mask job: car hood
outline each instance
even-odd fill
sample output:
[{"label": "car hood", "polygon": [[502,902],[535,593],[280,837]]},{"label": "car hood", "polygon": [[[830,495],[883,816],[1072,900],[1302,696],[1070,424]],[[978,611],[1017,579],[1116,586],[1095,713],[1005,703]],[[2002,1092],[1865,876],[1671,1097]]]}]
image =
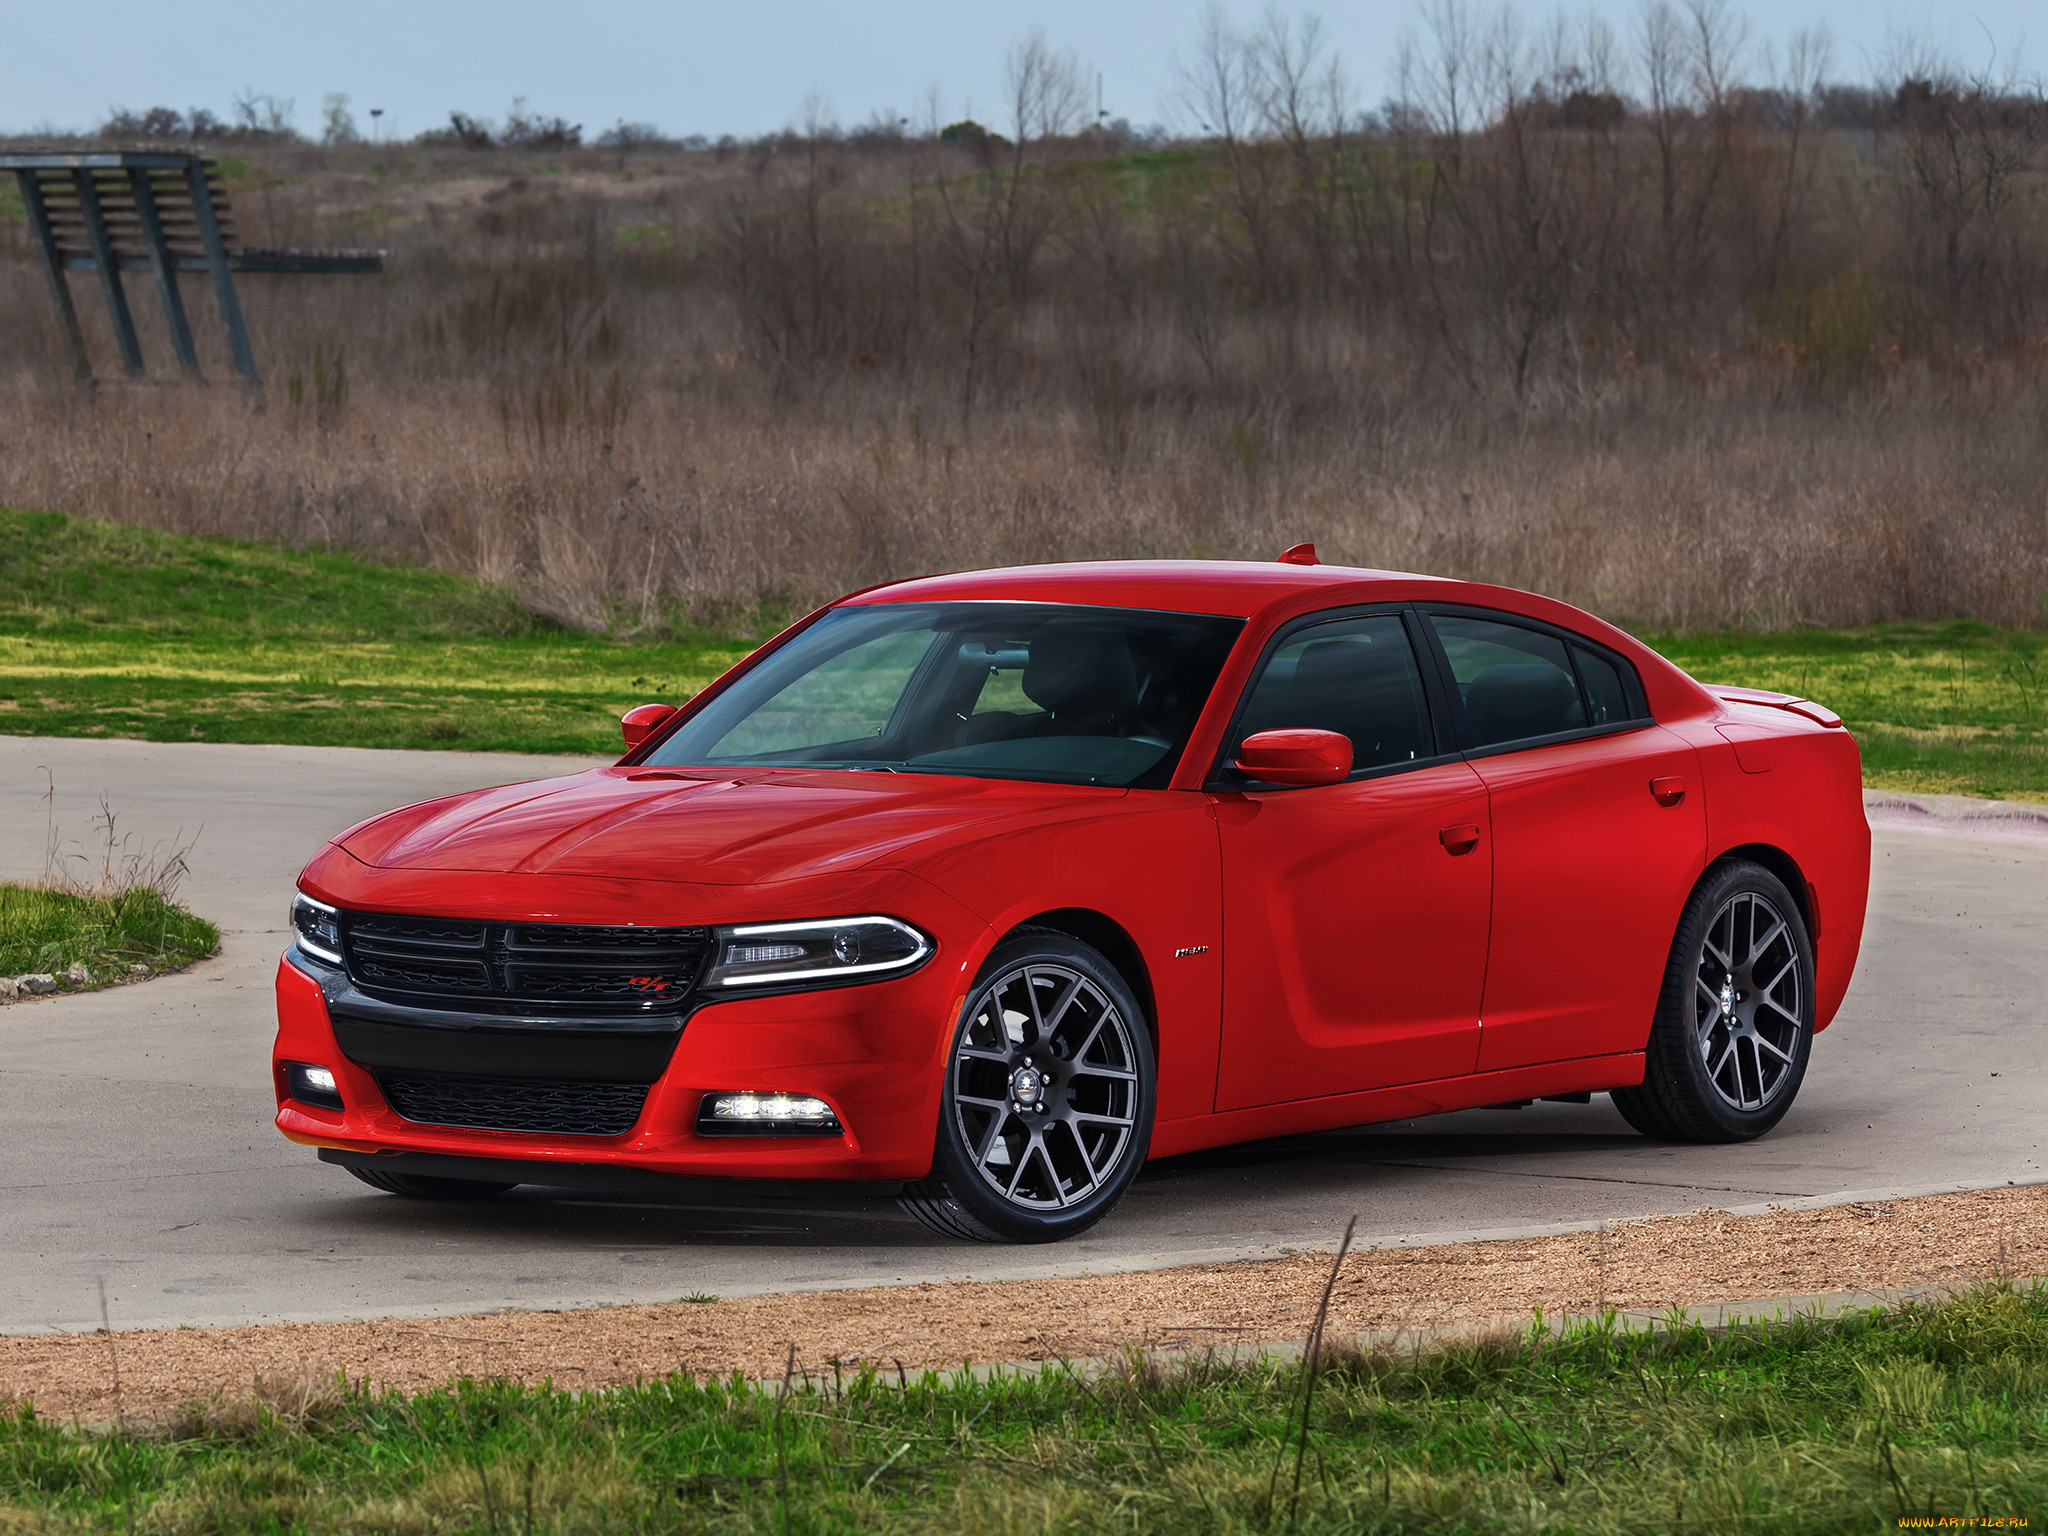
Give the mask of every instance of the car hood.
[{"label": "car hood", "polygon": [[1038,820],[1083,805],[1099,808],[1122,790],[879,773],[750,771],[735,775],[606,766],[576,775],[485,790],[415,805],[357,825],[334,840],[355,859],[378,868],[520,874],[552,874],[738,885],[792,879],[901,861],[917,845],[956,834],[984,836],[1005,822]]}]

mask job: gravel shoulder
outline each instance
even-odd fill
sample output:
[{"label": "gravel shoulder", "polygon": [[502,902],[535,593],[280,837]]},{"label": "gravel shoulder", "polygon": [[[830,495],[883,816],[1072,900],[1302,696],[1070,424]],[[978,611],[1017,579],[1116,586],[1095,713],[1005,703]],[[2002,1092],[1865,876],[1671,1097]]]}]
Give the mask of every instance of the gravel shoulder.
[{"label": "gravel shoulder", "polygon": [[[42,1415],[91,1421],[160,1417],[189,1401],[246,1396],[258,1382],[346,1374],[373,1387],[417,1392],[465,1375],[591,1390],[679,1372],[704,1377],[780,1375],[791,1348],[808,1371],[950,1369],[969,1362],[1018,1362],[1100,1355],[1131,1346],[1259,1345],[1305,1335],[1330,1272],[1330,1254],[1304,1251],[1271,1261],[1216,1264],[1124,1275],[883,1287],[551,1312],[516,1312],[410,1320],[0,1337],[0,1403],[33,1402]],[[1330,1328],[1343,1335],[1453,1326],[1515,1326],[1544,1315],[1627,1310],[2048,1275],[2048,1185],[1736,1216],[1712,1209],[1530,1239],[1373,1249],[1347,1256],[1333,1294]]]}]

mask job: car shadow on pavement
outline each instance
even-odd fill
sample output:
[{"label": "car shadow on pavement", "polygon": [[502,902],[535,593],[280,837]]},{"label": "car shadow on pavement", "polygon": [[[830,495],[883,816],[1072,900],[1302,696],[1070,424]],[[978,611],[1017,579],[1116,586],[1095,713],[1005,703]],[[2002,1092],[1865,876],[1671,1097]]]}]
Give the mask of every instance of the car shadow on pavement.
[{"label": "car shadow on pavement", "polygon": [[[926,1231],[884,1194],[770,1196],[745,1187],[728,1192],[693,1186],[672,1196],[645,1189],[618,1191],[523,1186],[494,1200],[423,1202],[354,1189],[337,1168],[335,1200],[323,1203],[321,1221],[360,1240],[430,1234],[441,1241],[517,1241],[522,1247],[576,1250],[595,1247],[808,1249],[841,1251],[877,1247],[969,1253],[961,1244]],[[1269,1235],[1275,1202],[1293,1208],[1370,1198],[1412,1180],[1418,1164],[1465,1163],[1482,1177],[1504,1162],[1530,1162],[1563,1155],[1600,1162],[1622,1150],[1649,1146],[1633,1133],[1541,1132],[1440,1135],[1371,1127],[1239,1145],[1159,1160],[1143,1169],[1128,1201],[1099,1236],[1140,1240],[1155,1226],[1186,1234],[1189,1214],[1199,1212],[1199,1226],[1217,1245]]]},{"label": "car shadow on pavement", "polygon": [[577,1250],[610,1246],[852,1249],[872,1246],[948,1248],[958,1245],[921,1227],[889,1199],[868,1197],[783,1199],[738,1193],[728,1200],[685,1192],[671,1198],[643,1189],[621,1191],[523,1186],[500,1197],[474,1201],[420,1201],[349,1188],[338,1178],[333,1200],[321,1201],[317,1219],[326,1230],[371,1243],[394,1238],[513,1243],[524,1249]]}]

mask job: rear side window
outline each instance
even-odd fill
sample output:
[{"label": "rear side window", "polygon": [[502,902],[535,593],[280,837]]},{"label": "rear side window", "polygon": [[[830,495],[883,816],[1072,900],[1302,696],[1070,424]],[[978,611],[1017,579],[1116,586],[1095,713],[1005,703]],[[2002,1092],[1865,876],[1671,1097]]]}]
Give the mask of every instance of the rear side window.
[{"label": "rear side window", "polygon": [[1462,700],[1473,749],[1584,728],[1589,723],[1565,643],[1552,635],[1508,624],[1461,616],[1438,615],[1432,617]]},{"label": "rear side window", "polygon": [[1403,621],[1398,615],[1377,615],[1318,624],[1286,641],[1269,659],[1251,693],[1232,749],[1247,736],[1275,728],[1313,728],[1337,732],[1352,741],[1354,772],[1431,757],[1436,751],[1419,667]]},{"label": "rear side window", "polygon": [[1619,662],[1589,646],[1566,641],[1547,631],[1461,614],[1434,614],[1429,616],[1449,664],[1463,706],[1469,749],[1476,750],[1585,729],[1625,724],[1642,716]]},{"label": "rear side window", "polygon": [[1582,646],[1573,645],[1572,651],[1584,692],[1591,725],[1600,726],[1623,723],[1632,719],[1634,715],[1618,666],[1612,661]]}]

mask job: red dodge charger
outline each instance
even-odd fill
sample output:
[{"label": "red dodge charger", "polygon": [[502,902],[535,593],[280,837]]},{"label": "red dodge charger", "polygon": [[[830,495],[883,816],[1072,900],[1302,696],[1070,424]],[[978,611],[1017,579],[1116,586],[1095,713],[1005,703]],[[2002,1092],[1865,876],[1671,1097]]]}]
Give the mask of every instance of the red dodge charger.
[{"label": "red dodge charger", "polygon": [[966,1239],[1039,1242],[1082,1231],[1112,1210],[1148,1156],[1463,1108],[1604,1092],[1644,1135],[1684,1141],[1747,1141],[1783,1118],[1851,978],[1864,916],[1870,855],[1855,743],[1828,709],[1791,696],[1699,684],[1629,636],[1566,604],[1495,586],[1317,564],[1305,545],[1272,564],[1185,561],[1070,564],[931,577],[854,594],[797,623],[683,706],[634,709],[617,765],[413,805],[346,830],[303,871],[278,981],[277,1126],[373,1186],[405,1196],[475,1199],[519,1184],[621,1186],[682,1175],[888,1187],[929,1227]]}]

